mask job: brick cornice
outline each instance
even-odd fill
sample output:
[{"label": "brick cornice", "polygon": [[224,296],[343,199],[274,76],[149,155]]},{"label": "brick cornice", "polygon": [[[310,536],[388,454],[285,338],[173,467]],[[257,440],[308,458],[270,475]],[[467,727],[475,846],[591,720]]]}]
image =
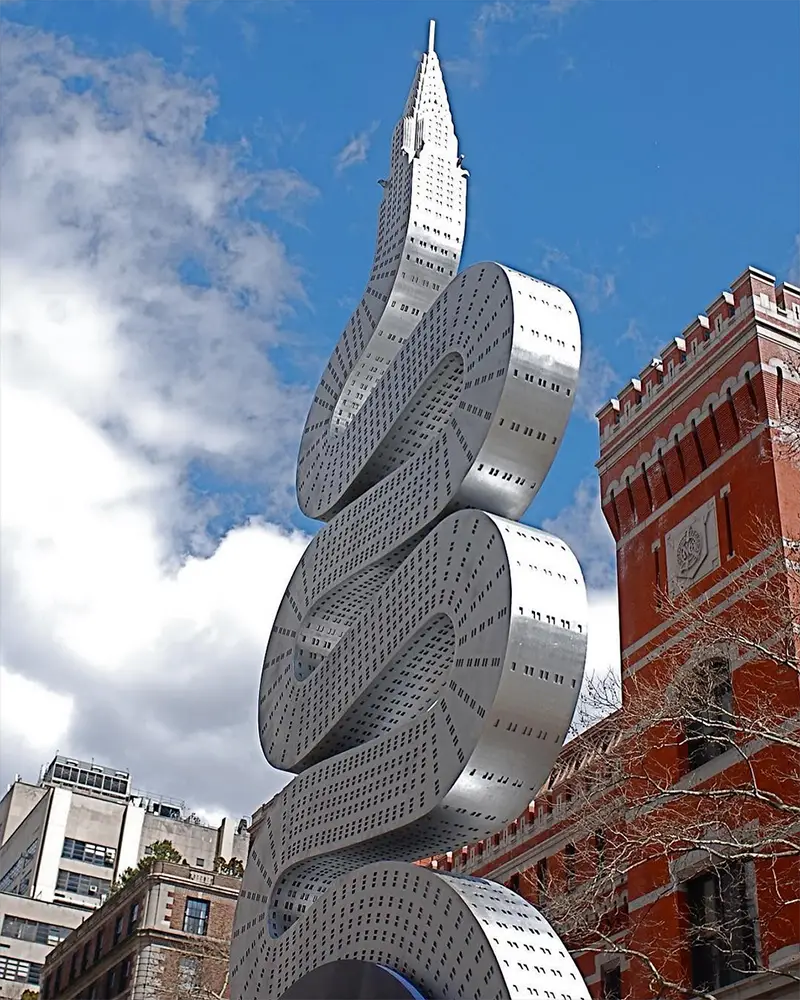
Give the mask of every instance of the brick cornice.
[{"label": "brick cornice", "polygon": [[[746,315],[749,321],[733,334],[717,334],[708,342],[707,346],[675,370],[670,380],[663,383],[659,392],[649,397],[640,409],[608,439],[600,438],[601,453],[596,466],[601,478],[640,441],[658,428],[669,414],[688,402],[701,386],[707,388],[714,374],[751,342],[767,341],[791,350],[797,350],[799,338],[781,329],[770,327],[769,322],[751,312]],[[758,358],[753,358],[755,373],[763,373],[768,367]]]}]

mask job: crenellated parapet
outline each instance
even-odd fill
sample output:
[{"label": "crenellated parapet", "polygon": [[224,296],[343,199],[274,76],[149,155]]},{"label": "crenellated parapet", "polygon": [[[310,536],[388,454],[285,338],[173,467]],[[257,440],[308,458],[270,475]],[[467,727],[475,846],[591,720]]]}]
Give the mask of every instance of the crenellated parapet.
[{"label": "crenellated parapet", "polygon": [[798,373],[785,360],[796,351],[800,334],[800,288],[788,283],[777,285],[774,276],[750,267],[700,314],[610,400],[598,412],[601,455],[598,464],[604,513],[616,538],[621,539],[718,462],[722,456],[776,415],[775,385],[797,380]]}]

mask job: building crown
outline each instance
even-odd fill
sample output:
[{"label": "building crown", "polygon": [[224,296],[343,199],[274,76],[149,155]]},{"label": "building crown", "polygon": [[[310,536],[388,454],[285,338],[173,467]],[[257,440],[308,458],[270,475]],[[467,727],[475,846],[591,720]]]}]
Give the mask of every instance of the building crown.
[{"label": "building crown", "polygon": [[682,377],[685,370],[723,340],[729,340],[747,317],[771,323],[786,333],[800,336],[800,288],[786,282],[777,286],[775,277],[750,265],[731,285],[731,289],[724,291],[675,338],[670,341],[657,357],[653,358],[637,376],[630,379],[617,396],[612,398],[597,411],[602,451],[613,444],[620,434],[636,420],[642,411],[657,400]]},{"label": "building crown", "polygon": [[439,60],[435,48],[435,21],[431,20],[429,24],[428,46],[426,51],[422,53],[405,106],[404,114],[405,124],[403,148],[411,160],[419,152],[425,139],[425,132],[444,128],[449,136],[454,136],[454,124]]}]

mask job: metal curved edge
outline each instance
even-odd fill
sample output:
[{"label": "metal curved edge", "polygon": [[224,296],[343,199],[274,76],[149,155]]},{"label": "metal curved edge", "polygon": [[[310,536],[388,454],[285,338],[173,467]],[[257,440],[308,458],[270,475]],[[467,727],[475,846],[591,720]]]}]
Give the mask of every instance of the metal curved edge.
[{"label": "metal curved edge", "polygon": [[[333,961],[351,959],[379,964],[392,970],[415,987],[428,1000],[460,997],[469,1000],[514,1000],[521,996],[546,998],[555,995],[561,1000],[589,1000],[590,995],[571,957],[549,923],[535,907],[510,890],[490,881],[445,874],[402,862],[372,863],[338,880],[308,912],[306,933],[291,937],[281,955],[282,966],[292,970],[286,988],[312,970]],[[247,981],[240,984],[239,996],[244,1000],[267,997],[264,971],[256,962]]]},{"label": "metal curved edge", "polygon": [[400,974],[386,966],[354,959],[338,959],[316,968],[294,982],[278,1000],[426,1000],[419,991]]},{"label": "metal curved edge", "polygon": [[[451,281],[398,348],[391,365],[363,399],[345,427],[334,428],[334,416],[347,375],[344,365],[334,379],[327,369],[317,388],[302,436],[298,461],[297,491],[299,504],[305,515],[330,522],[347,504],[367,502],[370,483],[393,478],[379,473],[365,484],[364,471],[374,465],[376,453],[400,474],[400,465],[413,466],[396,435],[397,425],[413,416],[418,394],[449,356],[462,359],[458,390],[447,419],[439,422],[428,438],[445,435],[447,452],[457,464],[458,505],[472,506],[517,519],[526,511],[545,479],[563,437],[575,397],[581,356],[580,324],[574,304],[563,290],[497,263],[487,262],[470,266]],[[371,355],[372,340],[378,337],[380,322],[376,321],[375,333],[356,344],[348,326],[334,352],[334,358],[351,357],[353,366],[361,355]]]},{"label": "metal curved edge", "polygon": [[[273,800],[251,849],[236,920],[231,960],[237,989],[259,970],[269,984],[262,996],[281,996],[285,949],[315,933],[306,917],[345,873],[391,857],[407,862],[489,835],[522,811],[550,770],[572,715],[585,659],[585,590],[577,561],[567,545],[548,533],[472,509],[448,516],[413,550],[352,632],[355,648],[342,661],[362,663],[365,689],[350,689],[345,731],[373,719],[385,698],[395,712],[397,693],[374,686],[394,661],[393,632],[401,644],[436,615],[446,613],[453,623],[455,644],[440,653],[448,665],[428,703],[409,701],[407,721],[391,723],[385,734],[307,769]],[[297,719],[319,717],[327,730],[326,713],[351,680],[324,666],[304,684]],[[280,652],[269,686],[274,704],[296,705],[295,682]],[[420,560],[428,565],[438,604],[422,602],[412,583],[419,578]],[[368,644],[358,656],[359,643],[380,633],[380,649],[374,657]],[[281,625],[276,635],[287,651],[294,643],[288,630]],[[461,585],[446,567],[465,558]],[[396,802],[398,815],[390,823],[384,813]],[[375,674],[366,670],[373,659]]]}]

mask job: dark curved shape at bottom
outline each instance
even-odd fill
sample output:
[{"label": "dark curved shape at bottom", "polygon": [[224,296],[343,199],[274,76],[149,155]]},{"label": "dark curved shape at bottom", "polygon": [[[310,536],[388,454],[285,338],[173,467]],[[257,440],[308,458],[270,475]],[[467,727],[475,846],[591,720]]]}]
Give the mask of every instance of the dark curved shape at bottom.
[{"label": "dark curved shape at bottom", "polygon": [[295,983],[281,996],[280,1000],[425,1000],[422,994],[400,974],[385,966],[356,960],[340,960],[323,965],[308,973]]}]

